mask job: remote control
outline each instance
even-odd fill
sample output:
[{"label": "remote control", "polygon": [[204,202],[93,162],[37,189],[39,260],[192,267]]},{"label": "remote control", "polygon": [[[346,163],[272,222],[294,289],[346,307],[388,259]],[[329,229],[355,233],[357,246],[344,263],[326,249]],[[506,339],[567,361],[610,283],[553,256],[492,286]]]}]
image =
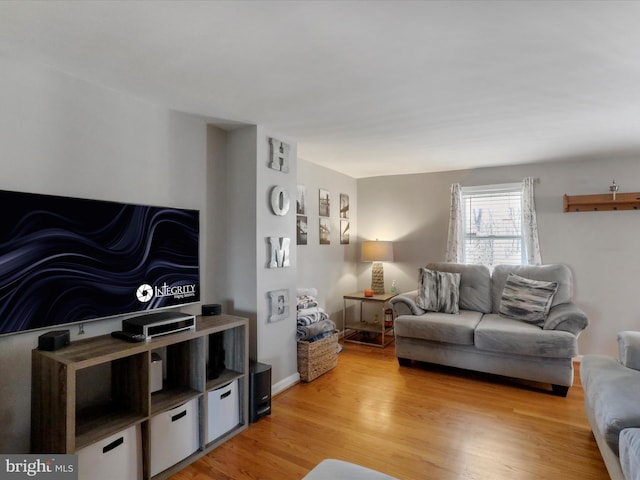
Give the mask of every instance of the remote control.
[{"label": "remote control", "polygon": [[128,332],[122,331],[115,331],[111,333],[112,337],[124,340],[131,342],[142,342],[146,340],[146,336],[142,334],[136,334]]}]

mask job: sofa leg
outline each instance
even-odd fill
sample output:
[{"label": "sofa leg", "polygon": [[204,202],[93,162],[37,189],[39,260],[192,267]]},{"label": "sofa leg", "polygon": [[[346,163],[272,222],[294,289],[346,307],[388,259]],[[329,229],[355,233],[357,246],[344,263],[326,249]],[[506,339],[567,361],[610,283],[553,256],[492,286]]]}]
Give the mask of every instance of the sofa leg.
[{"label": "sofa leg", "polygon": [[566,397],[568,393],[569,387],[560,385],[553,384],[552,386],[552,390],[555,395],[563,397]]},{"label": "sofa leg", "polygon": [[398,361],[400,366],[405,367],[407,367],[411,365],[411,359],[406,358],[398,357]]}]

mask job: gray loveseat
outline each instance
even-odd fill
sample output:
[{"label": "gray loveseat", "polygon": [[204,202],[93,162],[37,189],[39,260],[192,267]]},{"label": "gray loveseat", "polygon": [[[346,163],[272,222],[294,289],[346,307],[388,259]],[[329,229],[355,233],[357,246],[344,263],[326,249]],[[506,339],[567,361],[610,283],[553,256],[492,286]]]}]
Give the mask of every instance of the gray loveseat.
[{"label": "gray loveseat", "polygon": [[[459,314],[454,314],[422,310],[416,302],[418,290],[394,297],[391,302],[396,317],[394,323],[396,355],[401,366],[407,366],[414,360],[551,384],[555,394],[565,397],[574,380],[573,358],[578,355],[577,337],[588,324],[587,316],[572,302],[573,282],[570,270],[564,265],[521,266],[499,265],[491,273],[486,266],[448,263],[433,263],[426,266],[431,271],[459,273]],[[557,290],[553,297],[548,315],[541,326],[506,317],[498,314],[505,284],[511,272],[523,278],[557,283]]]},{"label": "gray loveseat", "polygon": [[580,368],[581,380],[585,395],[585,409],[595,438],[612,480],[640,480],[640,332],[626,332],[618,333],[619,359],[602,355],[584,355]]}]

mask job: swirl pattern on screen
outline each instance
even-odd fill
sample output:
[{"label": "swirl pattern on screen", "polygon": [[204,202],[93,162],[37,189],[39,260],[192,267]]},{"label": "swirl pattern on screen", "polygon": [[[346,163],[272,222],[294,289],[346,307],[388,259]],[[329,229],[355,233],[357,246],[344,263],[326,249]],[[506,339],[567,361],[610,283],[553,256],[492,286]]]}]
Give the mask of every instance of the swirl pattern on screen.
[{"label": "swirl pattern on screen", "polygon": [[[0,192],[0,198],[7,211],[0,215],[0,334],[9,333],[149,310],[199,301],[199,211],[193,210],[147,206],[12,192]],[[141,302],[136,293],[143,284],[151,287]]]}]

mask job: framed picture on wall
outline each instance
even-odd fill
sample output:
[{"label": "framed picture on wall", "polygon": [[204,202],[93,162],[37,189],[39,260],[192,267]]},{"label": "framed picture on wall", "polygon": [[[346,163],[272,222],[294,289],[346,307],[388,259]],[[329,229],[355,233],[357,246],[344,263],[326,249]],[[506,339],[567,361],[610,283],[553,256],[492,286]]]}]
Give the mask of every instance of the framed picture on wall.
[{"label": "framed picture on wall", "polygon": [[319,218],[319,241],[320,245],[330,245],[330,218]]},{"label": "framed picture on wall", "polygon": [[340,220],[340,243],[343,244],[349,244],[349,239],[350,221],[348,220]]},{"label": "framed picture on wall", "polygon": [[342,194],[341,192],[340,197],[340,218],[343,219],[348,219],[349,217],[349,196],[346,194]]},{"label": "framed picture on wall", "polygon": [[296,235],[297,245],[307,245],[308,229],[307,220],[307,216],[299,215],[297,217],[296,224],[297,228],[296,229],[297,233]]},{"label": "framed picture on wall", "polygon": [[324,217],[330,217],[330,195],[328,190],[323,189],[319,189],[319,216]]},{"label": "framed picture on wall", "polygon": [[299,215],[307,215],[306,198],[306,187],[303,185],[297,185],[296,198],[296,213]]}]

